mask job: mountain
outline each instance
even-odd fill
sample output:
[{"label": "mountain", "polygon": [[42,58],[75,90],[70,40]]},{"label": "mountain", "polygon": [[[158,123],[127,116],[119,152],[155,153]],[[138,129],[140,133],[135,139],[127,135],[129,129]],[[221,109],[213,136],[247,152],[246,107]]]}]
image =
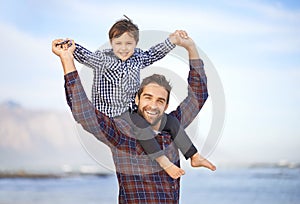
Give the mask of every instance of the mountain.
[{"label": "mountain", "polygon": [[0,170],[31,169],[38,169],[42,170],[47,169],[55,169],[60,168],[63,166],[79,166],[85,164],[90,164],[95,165],[95,162],[87,155],[80,143],[78,138],[74,120],[68,110],[64,111],[36,110],[28,109],[13,101],[7,101],[0,103],[0,164],[1,162]]}]

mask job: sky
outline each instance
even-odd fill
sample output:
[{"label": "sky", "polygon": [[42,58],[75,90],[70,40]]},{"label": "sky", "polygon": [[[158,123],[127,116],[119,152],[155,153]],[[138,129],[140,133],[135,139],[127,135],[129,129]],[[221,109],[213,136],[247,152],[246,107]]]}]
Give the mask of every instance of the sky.
[{"label": "sky", "polygon": [[281,161],[300,162],[299,152],[300,142],[300,90],[300,5],[300,1],[242,0],[232,0],[206,1],[198,0],[169,2],[156,0],[150,1],[104,1],[88,0],[84,1],[74,0],[50,0],[45,2],[36,0],[6,1],[0,0],[0,37],[1,48],[0,101],[13,100],[25,107],[32,109],[40,109],[67,110],[63,86],[63,74],[59,60],[51,51],[51,40],[58,38],[71,38],[92,50],[96,50],[102,45],[108,42],[108,31],[112,24],[126,14],[138,25],[141,31],[152,30],[172,32],[178,29],[185,29],[198,46],[206,55],[212,63],[221,81],[226,101],[226,117],[221,137],[210,157],[217,160],[217,155],[223,155],[225,161],[248,162],[277,162]]}]

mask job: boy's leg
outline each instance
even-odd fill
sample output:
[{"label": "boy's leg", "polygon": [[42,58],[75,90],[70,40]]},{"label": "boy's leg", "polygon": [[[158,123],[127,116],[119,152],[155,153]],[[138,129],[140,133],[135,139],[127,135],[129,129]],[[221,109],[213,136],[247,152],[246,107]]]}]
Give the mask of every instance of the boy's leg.
[{"label": "boy's leg", "polygon": [[[164,155],[164,151],[162,150],[161,149],[159,144],[155,138],[155,134],[152,129],[148,122],[142,117],[136,113],[132,113],[132,114],[127,111],[120,116],[122,120],[123,119],[132,127],[134,132],[134,136],[141,145],[149,158],[158,162],[161,167],[166,171],[168,175],[175,179],[179,178],[181,175],[185,174],[184,170],[180,168],[175,165]],[[125,129],[125,133],[127,132]]]},{"label": "boy's leg", "polygon": [[204,158],[200,155],[190,139],[179,122],[176,118],[170,115],[165,115],[163,116],[162,123],[159,129],[162,129],[171,133],[172,138],[174,142],[183,154],[186,159],[191,159],[191,166],[196,167],[205,167],[213,171],[217,169],[216,168],[211,162]]},{"label": "boy's leg", "polygon": [[186,159],[188,159],[192,157],[193,155],[197,153],[197,149],[196,148],[193,144],[189,137],[179,122],[178,119],[170,115],[164,114],[161,125],[160,129],[165,130],[163,131],[168,131],[171,135],[174,142],[182,153]]}]

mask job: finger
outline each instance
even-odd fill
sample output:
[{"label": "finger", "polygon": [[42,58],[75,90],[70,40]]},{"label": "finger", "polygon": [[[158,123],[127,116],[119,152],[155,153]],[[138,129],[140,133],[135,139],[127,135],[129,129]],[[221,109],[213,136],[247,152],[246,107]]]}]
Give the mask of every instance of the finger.
[{"label": "finger", "polygon": [[66,40],[62,40],[62,41],[57,43],[57,46],[60,45],[68,44],[70,41],[69,39],[64,39]]},{"label": "finger", "polygon": [[184,38],[188,38],[188,35],[186,31],[183,31]]},{"label": "finger", "polygon": [[57,45],[58,43],[62,41],[62,39],[56,39],[52,41],[52,50],[59,48],[60,46]]},{"label": "finger", "polygon": [[64,40],[62,39],[56,39],[52,41],[52,52],[57,55],[59,55],[59,53],[62,49],[62,47],[57,45],[57,43],[61,42],[62,41]]},{"label": "finger", "polygon": [[183,30],[180,31],[180,36],[185,39],[188,38],[187,32]]},{"label": "finger", "polygon": [[56,39],[52,41],[52,45],[54,46],[58,46],[56,45],[62,41],[62,39],[61,39]]},{"label": "finger", "polygon": [[65,51],[66,50],[68,49],[68,44],[63,44],[61,45]]},{"label": "finger", "polygon": [[71,40],[71,46],[74,50],[75,48],[75,41],[73,40]]},{"label": "finger", "polygon": [[174,33],[175,35],[179,35],[180,37],[180,33],[181,31],[180,30],[176,30]]}]

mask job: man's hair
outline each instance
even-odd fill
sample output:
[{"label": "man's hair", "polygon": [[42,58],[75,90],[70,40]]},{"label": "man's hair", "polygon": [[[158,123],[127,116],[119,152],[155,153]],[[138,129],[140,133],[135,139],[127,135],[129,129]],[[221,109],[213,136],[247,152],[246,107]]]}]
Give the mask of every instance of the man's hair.
[{"label": "man's hair", "polygon": [[122,19],[118,21],[113,25],[109,31],[109,36],[110,42],[113,38],[117,38],[124,34],[126,32],[135,39],[136,43],[138,43],[139,39],[139,31],[138,26],[131,21],[126,15],[124,15],[125,19]]},{"label": "man's hair", "polygon": [[166,102],[169,104],[170,93],[172,88],[169,81],[167,81],[164,75],[154,74],[152,75],[147,77],[143,79],[143,80],[137,93],[139,99],[146,85],[153,83],[163,87],[167,92],[168,93]]}]

